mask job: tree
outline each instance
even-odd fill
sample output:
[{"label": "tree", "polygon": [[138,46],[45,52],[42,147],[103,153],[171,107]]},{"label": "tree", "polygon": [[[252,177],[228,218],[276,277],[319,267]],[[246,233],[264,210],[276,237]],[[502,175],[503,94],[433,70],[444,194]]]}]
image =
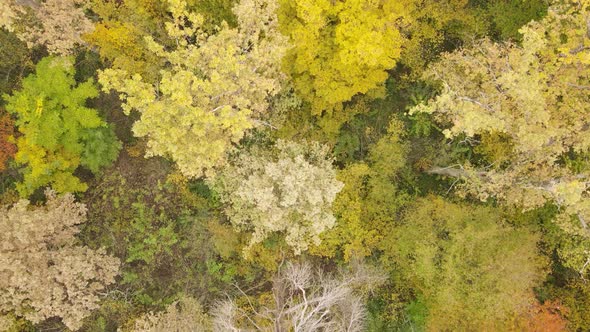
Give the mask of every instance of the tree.
[{"label": "tree", "polygon": [[[0,63],[0,75],[3,79],[0,82],[0,96],[6,93],[8,93],[18,88],[19,84],[23,77],[27,74],[34,68],[34,64],[32,63],[30,51],[27,49],[26,44],[19,40],[15,34],[0,28],[0,43],[2,46],[0,49],[0,59],[3,59]],[[0,98],[0,105],[4,104]]]},{"label": "tree", "polygon": [[[576,274],[568,273],[565,270],[565,273],[561,273],[557,276],[562,279],[560,284],[550,284],[548,289],[550,297],[553,301],[548,301],[550,306],[547,308],[537,308],[543,311],[547,311],[562,315],[567,321],[567,328],[571,331],[583,331],[590,328],[590,285],[587,280],[582,279]],[[555,305],[559,305],[559,308],[555,308]]]},{"label": "tree", "polygon": [[471,47],[447,55],[429,70],[429,76],[442,84],[442,93],[426,104],[416,107],[413,112],[433,113],[441,123],[450,123],[450,128],[445,130],[446,137],[464,139],[474,145],[482,160],[463,163],[457,167],[435,167],[429,172],[461,178],[464,182],[462,190],[483,200],[492,197],[530,210],[551,201],[560,206],[562,212],[555,221],[570,235],[582,240],[579,246],[560,252],[567,265],[583,272],[590,261],[590,230],[587,225],[590,215],[590,201],[587,190],[590,165],[585,160],[590,148],[590,125],[587,119],[590,113],[588,92],[590,76],[588,52],[587,17],[588,2],[567,1],[553,7],[542,22],[532,22],[521,29],[523,36],[522,46],[509,43],[493,43],[487,40],[480,41]]},{"label": "tree", "polygon": [[82,204],[76,203],[71,193],[59,197],[51,190],[46,191],[47,203],[42,207],[31,207],[27,200],[22,200],[10,208],[6,207],[0,208],[0,240],[2,244],[0,251],[0,313],[12,312],[36,323],[52,317],[60,317],[67,327],[73,330],[80,328],[82,319],[89,315],[92,310],[98,308],[99,292],[104,290],[107,285],[111,284],[118,273],[119,260],[106,254],[105,249],[95,250],[84,247],[75,246],[75,235],[78,231],[78,225],[85,222],[86,207]]},{"label": "tree", "polygon": [[423,0],[419,1],[411,1],[407,4],[408,10],[407,24],[403,27],[402,32],[405,37],[403,44],[400,62],[411,70],[410,78],[414,80],[418,79],[429,63],[435,60],[443,52],[455,48],[464,41],[474,37],[483,35],[486,27],[486,20],[476,16],[477,12],[472,4],[473,1],[465,0]]},{"label": "tree", "polygon": [[310,252],[317,255],[331,257],[341,253],[345,261],[358,257],[364,257],[373,254],[396,220],[398,211],[408,199],[407,195],[399,188],[399,173],[405,164],[405,159],[407,152],[407,145],[402,143],[403,125],[400,121],[394,119],[390,123],[387,134],[371,147],[366,160],[349,165],[337,173],[337,179],[345,184],[336,197],[333,204],[333,210],[337,220],[336,225],[322,234],[320,244],[311,248]]},{"label": "tree", "polygon": [[403,16],[406,4],[400,1],[386,0],[363,1],[359,0],[333,1],[326,0],[314,1],[300,0],[292,1],[282,0],[280,10],[281,31],[289,37],[293,46],[288,52],[284,61],[285,71],[290,75],[297,93],[304,99],[311,103],[314,113],[318,114],[340,108],[342,103],[350,100],[354,96],[360,93],[370,93],[377,94],[383,91],[383,84],[388,75],[386,71],[393,68],[400,55],[402,38],[397,26],[397,21]]},{"label": "tree", "polygon": [[188,12],[182,0],[169,1],[174,21],[166,24],[168,35],[179,42],[174,49],[168,50],[147,36],[146,41],[149,51],[166,61],[167,65],[160,71],[161,78],[158,84],[147,83],[140,75],[132,75],[124,70],[108,69],[98,74],[105,91],[117,90],[124,101],[123,108],[128,115],[131,110],[138,110],[142,117],[134,124],[133,130],[136,137],[148,137],[148,156],[168,156],[172,158],[186,177],[198,177],[224,163],[226,151],[243,137],[246,130],[258,125],[256,118],[267,110],[268,105],[267,98],[279,91],[281,74],[278,67],[286,46],[285,40],[276,29],[275,2],[270,0],[261,1],[245,0],[234,8],[238,21],[238,29],[231,29],[225,24],[216,35],[209,35],[202,30],[203,18],[195,13]]},{"label": "tree", "polygon": [[338,275],[331,275],[315,269],[308,263],[296,264],[288,262],[275,276],[272,283],[272,293],[266,303],[259,308],[253,308],[251,299],[247,299],[250,307],[246,309],[240,308],[234,300],[220,301],[212,311],[214,331],[241,331],[241,329],[263,331],[344,331],[349,332],[362,331],[366,314],[363,298],[362,289],[371,289],[377,287],[384,282],[384,277],[378,272],[361,265],[349,272],[345,272]]},{"label": "tree", "polygon": [[234,0],[189,0],[188,3],[189,7],[205,17],[205,21],[209,24],[208,30],[213,30],[216,26],[220,26],[225,21],[229,26],[234,27],[237,25],[237,19],[231,9],[240,1]]},{"label": "tree", "polygon": [[22,89],[4,97],[7,102],[6,109],[17,116],[16,124],[21,135],[17,140],[18,153],[14,156],[17,163],[24,166],[24,178],[22,183],[18,184],[17,189],[22,196],[28,196],[40,187],[51,184],[57,192],[73,192],[86,190],[87,186],[72,174],[79,166],[83,166],[95,173],[103,166],[113,161],[117,156],[120,145],[112,131],[98,115],[96,110],[85,107],[86,99],[98,96],[98,91],[92,80],[77,85],[74,79],[74,69],[70,58],[46,57],[37,64],[36,71],[23,80]]},{"label": "tree", "polygon": [[319,234],[334,226],[335,219],[331,211],[331,205],[336,195],[342,189],[342,183],[337,180],[329,158],[327,147],[317,143],[303,144],[279,140],[273,149],[255,149],[251,152],[236,157],[234,162],[223,170],[218,177],[211,181],[212,187],[219,193],[221,201],[225,204],[225,212],[236,229],[244,231],[253,231],[250,246],[263,241],[272,233],[284,232],[286,241],[297,254],[307,249],[311,243],[319,244]]},{"label": "tree", "polygon": [[15,10],[13,2],[11,0],[7,0],[0,3],[0,28],[5,28],[11,32],[15,30],[13,25],[18,13],[17,10]]},{"label": "tree", "polygon": [[140,74],[144,80],[150,83],[157,83],[159,70],[164,64],[161,59],[149,50],[144,40],[146,36],[150,35],[167,47],[171,47],[176,43],[167,35],[164,24],[169,18],[167,1],[153,0],[125,0],[121,1],[99,0],[93,0],[89,2],[90,9],[101,19],[96,23],[94,30],[82,37],[100,56],[111,68],[124,70],[131,75]]},{"label": "tree", "polygon": [[511,39],[520,40],[521,35],[518,30],[532,20],[541,20],[547,13],[548,5],[552,2],[545,0],[532,0],[528,1],[516,0],[511,0],[491,1],[487,0],[487,9],[495,31],[499,38],[503,40]]},{"label": "tree", "polygon": [[12,139],[14,134],[14,123],[10,116],[0,110],[0,173],[5,169],[8,159],[12,158],[16,152],[16,146],[12,143]]},{"label": "tree", "polygon": [[515,314],[519,314],[531,298],[533,287],[544,278],[545,261],[538,253],[537,244],[539,236],[526,229],[509,226],[503,218],[501,212],[491,208],[448,203],[438,197],[427,197],[408,207],[404,215],[402,225],[391,231],[382,242],[383,258],[385,265],[392,264],[401,276],[400,283],[412,289],[421,303],[427,307],[426,328],[434,331],[457,330],[505,330],[510,318]]},{"label": "tree", "polygon": [[[0,26],[4,24],[11,30],[15,30],[19,38],[27,43],[29,47],[36,45],[45,45],[51,54],[67,55],[72,54],[76,46],[84,44],[81,38],[83,34],[90,32],[93,28],[92,22],[86,17],[82,7],[85,1],[79,0],[50,0],[40,1],[36,0],[24,1],[20,1],[6,0],[4,6],[7,11],[6,18],[0,20]],[[34,19],[31,21],[26,19],[27,16]]]},{"label": "tree", "polygon": [[160,312],[156,313],[150,312],[142,316],[135,321],[132,330],[134,332],[155,332],[164,331],[187,332],[201,332],[212,331],[210,317],[204,313],[201,304],[195,299],[188,297],[184,297],[179,300],[169,305],[164,312]]}]

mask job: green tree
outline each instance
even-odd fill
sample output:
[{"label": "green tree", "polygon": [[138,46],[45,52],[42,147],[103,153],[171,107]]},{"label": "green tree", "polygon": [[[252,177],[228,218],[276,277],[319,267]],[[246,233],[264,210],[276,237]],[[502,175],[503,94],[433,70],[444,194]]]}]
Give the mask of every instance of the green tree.
[{"label": "green tree", "polygon": [[[114,167],[107,170],[96,186],[91,187],[85,195],[89,209],[88,222],[81,235],[82,240],[90,246],[95,247],[105,246],[125,263],[121,270],[122,278],[121,284],[130,291],[135,301],[148,305],[157,305],[170,299],[183,286],[187,286],[187,279],[193,278],[199,279],[189,274],[193,271],[180,263],[192,255],[183,249],[190,248],[189,243],[196,243],[205,246],[193,236],[188,243],[189,236],[193,234],[190,227],[193,222],[190,212],[171,188],[163,184],[167,169],[165,164],[154,159],[147,161],[142,158],[136,158],[140,161],[128,160],[125,166],[136,169],[128,174],[121,174],[121,170]],[[171,269],[167,274],[160,273],[162,269]]]},{"label": "green tree", "polygon": [[313,113],[318,114],[340,108],[342,103],[348,101],[358,93],[367,93],[378,94],[383,92],[383,84],[388,76],[387,70],[393,68],[401,52],[402,37],[398,29],[397,22],[403,15],[406,3],[390,0],[376,0],[372,1],[356,0],[336,1],[282,0],[279,16],[283,33],[289,37],[293,46],[289,51],[284,61],[285,71],[290,75],[297,93],[312,105]]},{"label": "green tree", "polygon": [[401,274],[401,282],[416,293],[419,301],[427,307],[426,328],[433,331],[462,330],[505,330],[509,323],[508,319],[526,309],[532,294],[532,288],[543,279],[546,262],[538,253],[537,244],[539,236],[524,228],[515,228],[508,225],[501,212],[493,208],[453,204],[436,197],[427,197],[408,207],[403,218],[403,224],[386,235],[386,240],[382,242],[385,264],[394,264],[394,270]]},{"label": "green tree", "polygon": [[[0,72],[0,77],[4,77],[0,82],[0,95],[10,92],[18,87],[21,79],[33,69],[34,65],[31,60],[31,55],[24,42],[20,41],[15,34],[0,28],[0,45],[3,45],[0,49]],[[0,98],[0,104],[4,103]]]},{"label": "green tree", "polygon": [[588,42],[587,19],[589,2],[564,1],[552,7],[548,16],[541,22],[532,22],[521,29],[523,36],[522,46],[509,43],[494,43],[487,40],[479,41],[473,46],[444,56],[442,60],[430,68],[429,75],[441,84],[442,92],[428,103],[417,106],[413,111],[434,114],[439,121],[451,126],[443,132],[449,138],[459,138],[474,145],[480,159],[465,162],[456,167],[435,167],[429,172],[463,179],[462,193],[472,194],[483,200],[493,197],[526,209],[537,208],[550,201],[562,207],[556,221],[570,236],[585,240],[579,245],[560,252],[568,266],[583,271],[590,261],[590,231],[586,221],[590,220],[589,177],[590,165],[585,160],[590,148],[590,127],[587,120],[590,113],[588,90],[590,86],[590,60]]},{"label": "green tree", "polygon": [[547,0],[501,0],[499,1],[487,1],[487,10],[493,24],[493,29],[500,39],[505,40],[510,39],[521,40],[521,35],[518,30],[532,20],[539,20],[544,17],[547,13],[548,6],[551,1]]},{"label": "green tree", "polygon": [[321,235],[322,241],[320,245],[312,247],[311,252],[317,255],[331,257],[341,253],[345,261],[358,257],[369,256],[375,252],[394,223],[399,209],[407,202],[408,197],[399,186],[399,174],[405,163],[407,147],[400,138],[403,134],[403,124],[397,120],[391,120],[387,134],[371,147],[367,160],[349,165],[344,169],[338,172],[337,179],[343,182],[344,186],[334,200],[333,209],[337,222],[335,226]]},{"label": "green tree", "polygon": [[4,96],[7,102],[6,109],[17,116],[16,124],[21,135],[17,140],[18,152],[15,157],[16,162],[23,167],[24,181],[16,186],[21,196],[28,196],[42,186],[51,185],[58,193],[84,191],[88,186],[72,174],[80,165],[94,172],[98,172],[100,167],[112,162],[117,156],[120,145],[112,131],[100,117],[96,111],[85,106],[87,99],[98,96],[98,90],[91,80],[77,85],[74,79],[74,70],[71,58],[46,57],[37,64],[36,71],[23,80],[21,89],[10,96]]}]

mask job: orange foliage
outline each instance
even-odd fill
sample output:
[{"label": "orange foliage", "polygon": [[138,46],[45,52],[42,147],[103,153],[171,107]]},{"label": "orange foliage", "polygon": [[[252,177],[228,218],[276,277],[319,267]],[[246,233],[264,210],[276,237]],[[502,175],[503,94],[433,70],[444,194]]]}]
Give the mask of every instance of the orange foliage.
[{"label": "orange foliage", "polygon": [[566,327],[567,323],[563,316],[567,314],[568,308],[564,306],[557,300],[555,301],[546,301],[544,304],[536,303],[530,307],[527,313],[520,317],[518,324],[518,330],[530,332],[550,332],[567,331]]},{"label": "orange foliage", "polygon": [[6,112],[0,109],[0,172],[4,170],[6,166],[6,162],[16,153],[16,146],[11,142],[11,138],[14,134],[14,122]]}]

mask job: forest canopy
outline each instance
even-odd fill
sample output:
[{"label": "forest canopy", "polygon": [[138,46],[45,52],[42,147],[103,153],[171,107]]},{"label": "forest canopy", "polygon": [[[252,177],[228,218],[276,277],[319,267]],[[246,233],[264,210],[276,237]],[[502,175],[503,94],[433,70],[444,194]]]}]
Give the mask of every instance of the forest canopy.
[{"label": "forest canopy", "polygon": [[0,0],[0,331],[306,331],[589,331],[590,323],[590,0]]}]

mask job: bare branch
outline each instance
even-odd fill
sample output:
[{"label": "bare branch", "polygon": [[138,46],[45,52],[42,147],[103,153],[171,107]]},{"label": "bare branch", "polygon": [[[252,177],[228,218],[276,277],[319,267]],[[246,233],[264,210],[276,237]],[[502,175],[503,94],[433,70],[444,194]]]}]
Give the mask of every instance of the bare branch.
[{"label": "bare branch", "polygon": [[[281,269],[274,278],[273,284],[274,308],[261,308],[264,314],[260,314],[261,310],[241,310],[235,307],[235,303],[221,303],[213,313],[216,328],[230,330],[239,325],[235,312],[240,312],[250,325],[258,330],[266,331],[259,325],[272,326],[273,332],[290,331],[300,332],[313,331],[345,331],[354,332],[361,331],[366,316],[363,297],[361,289],[374,287],[382,283],[386,279],[382,274],[367,268],[361,264],[353,267],[352,272],[345,272],[337,276],[324,274],[322,270],[314,271],[309,264],[298,264],[286,263],[286,267]],[[250,312],[254,313],[252,318],[248,316]]]}]

